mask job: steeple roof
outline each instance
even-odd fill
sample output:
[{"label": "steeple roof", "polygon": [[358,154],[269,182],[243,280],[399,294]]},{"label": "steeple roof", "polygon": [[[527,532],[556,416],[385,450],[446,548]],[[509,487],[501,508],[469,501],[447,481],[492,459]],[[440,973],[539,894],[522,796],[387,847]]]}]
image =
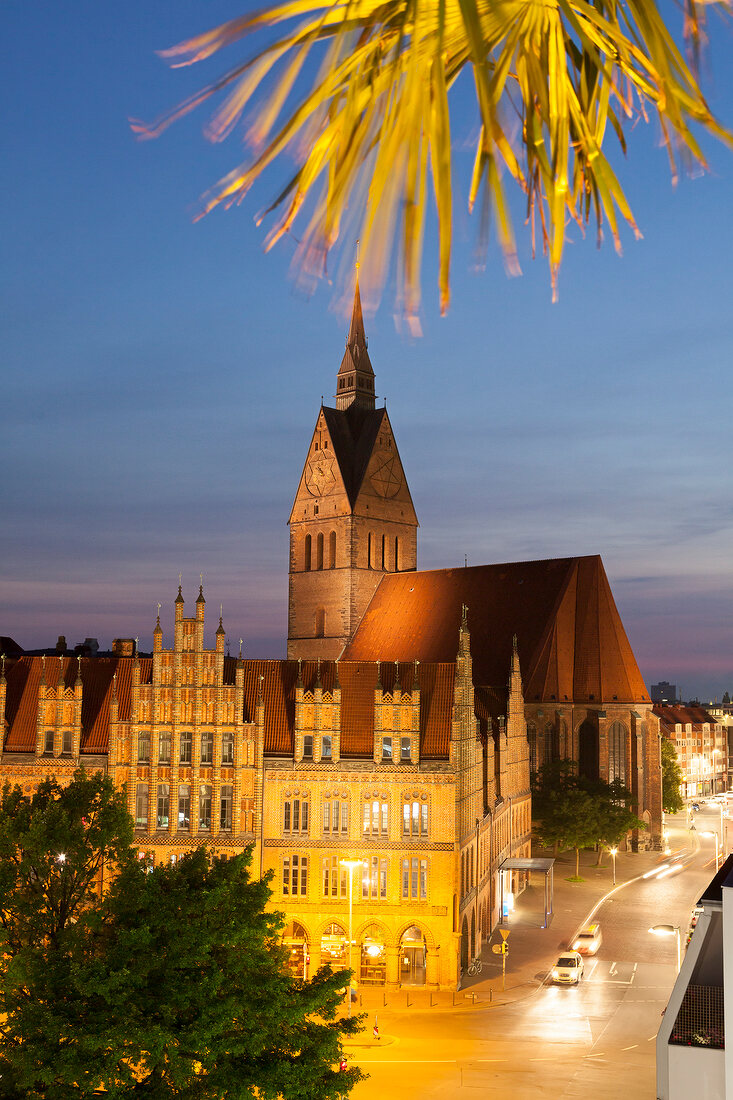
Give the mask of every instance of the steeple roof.
[{"label": "steeple roof", "polygon": [[374,381],[374,373],[368,353],[368,345],[364,325],[358,278],[357,273],[351,320],[345,351],[337,377],[337,390],[336,399],[337,409],[343,410],[354,404],[363,408],[374,410],[375,406]]}]

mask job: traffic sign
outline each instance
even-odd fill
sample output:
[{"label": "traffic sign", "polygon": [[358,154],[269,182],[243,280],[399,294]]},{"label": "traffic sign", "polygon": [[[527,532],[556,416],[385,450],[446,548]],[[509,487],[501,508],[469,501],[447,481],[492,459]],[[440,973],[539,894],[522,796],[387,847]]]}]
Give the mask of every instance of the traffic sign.
[{"label": "traffic sign", "polygon": [[492,947],[492,952],[496,954],[503,954],[503,944],[494,944]]},{"label": "traffic sign", "polygon": [[510,933],[510,929],[500,928],[499,930],[503,940],[507,939]]}]

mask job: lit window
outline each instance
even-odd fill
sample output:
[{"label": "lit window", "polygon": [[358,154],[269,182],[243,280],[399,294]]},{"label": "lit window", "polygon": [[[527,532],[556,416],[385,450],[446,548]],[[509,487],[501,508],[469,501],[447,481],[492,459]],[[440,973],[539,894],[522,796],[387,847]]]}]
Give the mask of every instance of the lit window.
[{"label": "lit window", "polygon": [[148,804],[148,784],[138,784],[136,790],[136,801],[135,822],[136,828],[147,828]]},{"label": "lit window", "polygon": [[201,739],[201,764],[211,764],[213,760],[213,733],[209,731],[207,732],[202,732]]},{"label": "lit window", "polygon": [[427,900],[427,859],[412,858],[402,860],[402,899],[421,900]]},{"label": "lit window", "polygon": [[344,834],[348,833],[348,802],[343,800],[334,799],[323,801],[323,830],[324,834]]},{"label": "lit window", "polygon": [[158,788],[157,799],[157,828],[168,828],[169,818],[169,805],[170,801],[169,794],[169,784],[160,784]]},{"label": "lit window", "polygon": [[233,787],[229,785],[226,785],[221,788],[221,801],[220,824],[221,829],[227,831],[231,831],[232,827]]},{"label": "lit window", "polygon": [[226,731],[223,733],[222,746],[222,756],[221,760],[222,764],[233,764],[234,736],[231,731]]},{"label": "lit window", "polygon": [[386,899],[387,874],[388,864],[388,859],[372,856],[363,871],[362,884],[362,899]]},{"label": "lit window", "polygon": [[347,897],[348,881],[347,869],[340,865],[339,857],[334,855],[322,858],[322,889],[324,897],[339,897],[343,898]]},{"label": "lit window", "polygon": [[363,833],[366,835],[386,835],[388,828],[388,802],[384,799],[369,799],[364,802],[363,809]]},{"label": "lit window", "polygon": [[178,789],[178,829],[188,829],[190,825],[190,787],[187,785],[180,785]]},{"label": "lit window", "polygon": [[138,763],[150,763],[150,734],[148,730],[144,731],[140,731],[138,737]]},{"label": "lit window", "polygon": [[209,830],[211,827],[211,787],[205,784],[200,786],[199,809],[199,830]]}]

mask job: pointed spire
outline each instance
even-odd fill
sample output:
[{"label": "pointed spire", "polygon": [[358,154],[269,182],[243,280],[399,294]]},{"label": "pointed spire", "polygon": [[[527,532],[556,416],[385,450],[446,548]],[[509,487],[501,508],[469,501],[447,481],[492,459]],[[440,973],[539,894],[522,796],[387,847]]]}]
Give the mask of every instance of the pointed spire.
[{"label": "pointed spire", "polygon": [[381,677],[381,661],[377,659],[376,664],[377,679],[376,686],[379,690],[382,688]]},{"label": "pointed spire", "polygon": [[321,660],[320,656],[317,660],[317,674],[315,686],[317,690],[322,687],[321,678]]},{"label": "pointed spire", "polygon": [[41,658],[41,662],[42,666],[41,671],[41,678],[40,682],[45,685],[46,682],[45,677],[45,652]]},{"label": "pointed spire", "polygon": [[179,604],[184,604],[184,599],[182,595],[182,587],[181,576],[179,573],[179,580],[178,593],[174,603]]},{"label": "pointed spire", "polygon": [[[225,635],[225,631],[223,627],[223,606],[224,605],[220,604],[220,610],[219,623],[218,628],[216,632],[217,635]],[[241,655],[241,645],[240,646],[240,657]],[[241,643],[241,638],[239,642]]]},{"label": "pointed spire", "polygon": [[263,705],[263,687],[264,675],[260,674],[258,681],[258,705]]},{"label": "pointed spire", "polygon": [[[161,605],[159,602],[157,605],[157,614],[156,625],[154,631],[155,634],[162,634],[162,628],[160,622],[160,613]],[[181,590],[179,585],[179,595],[181,604],[183,603],[183,599],[181,595]],[[136,640],[136,650],[137,648],[137,638]],[[180,601],[177,599],[176,604]]]},{"label": "pointed spire", "polygon": [[199,594],[196,601],[197,605],[200,604],[205,604],[205,601],[203,593],[203,573],[200,573],[200,585]]},{"label": "pointed spire", "polygon": [[78,668],[77,669],[77,673],[76,686],[81,685],[82,681],[81,672],[81,665],[82,657],[80,653],[77,657]]},{"label": "pointed spire", "polygon": [[395,676],[394,687],[393,691],[395,696],[402,691],[401,690],[399,664],[398,660],[395,660]]},{"label": "pointed spire", "polygon": [[416,658],[414,661],[414,673],[413,688],[419,688],[419,660]]},{"label": "pointed spire", "polygon": [[375,409],[374,374],[368,352],[368,343],[365,332],[358,277],[359,263],[357,259],[356,268],[354,299],[350,326],[343,358],[338,374],[337,383],[336,406],[338,410],[344,410],[353,404],[371,410]]},{"label": "pointed spire", "polygon": [[340,689],[339,670],[339,661],[337,658],[334,663],[334,689]]},{"label": "pointed spire", "polygon": [[115,671],[113,675],[112,690],[112,700],[117,702],[117,672]]},{"label": "pointed spire", "polygon": [[243,640],[240,636],[239,643],[239,660],[241,661],[243,657]]},{"label": "pointed spire", "polygon": [[298,657],[298,668],[297,687],[303,689],[302,670],[302,659]]},{"label": "pointed spire", "polygon": [[6,658],[3,652],[0,656],[0,683],[4,684],[6,683],[5,672],[5,664]]}]

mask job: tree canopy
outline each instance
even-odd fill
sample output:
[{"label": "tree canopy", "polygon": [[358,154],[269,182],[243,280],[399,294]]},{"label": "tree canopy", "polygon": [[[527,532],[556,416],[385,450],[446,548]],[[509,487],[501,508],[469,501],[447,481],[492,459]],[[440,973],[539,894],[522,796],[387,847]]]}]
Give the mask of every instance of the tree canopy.
[{"label": "tree canopy", "polygon": [[662,800],[662,808],[667,813],[676,813],[684,809],[684,801],[680,792],[680,788],[683,781],[682,773],[678,762],[677,755],[673,742],[669,738],[663,737],[661,741]]},{"label": "tree canopy", "polygon": [[[46,876],[38,886],[34,873],[3,879],[0,897],[4,934],[0,989],[2,1048],[0,1052],[0,1098],[62,1100],[95,1096],[100,1086],[110,1098],[149,1097],[155,1100],[243,1098],[315,1100],[344,1096],[363,1075],[356,1067],[339,1073],[342,1036],[358,1029],[362,1022],[337,1018],[348,974],[322,969],[308,982],[290,972],[280,940],[282,916],[265,910],[270,894],[268,882],[250,878],[250,852],[227,859],[212,859],[202,847],[171,865],[153,867],[136,857],[130,846],[132,832],[123,797],[106,778],[78,775],[66,792],[51,781],[32,799],[6,787],[0,809],[4,864],[38,865]],[[67,880],[79,881],[98,860],[89,834],[92,803],[110,831],[96,834],[115,857],[117,870],[102,898],[94,888],[72,890]],[[71,899],[65,909],[57,899]]]},{"label": "tree canopy", "polygon": [[533,815],[535,830],[542,843],[558,850],[574,848],[576,856],[576,878],[579,873],[579,849],[599,845],[599,864],[604,849],[616,847],[631,830],[646,828],[645,823],[633,813],[631,792],[618,780],[608,783],[601,780],[591,781],[577,775],[576,764],[570,760],[558,760],[544,765],[532,779]]},{"label": "tree canopy", "polygon": [[[302,269],[322,274],[330,250],[345,233],[361,237],[373,278],[380,286],[394,251],[399,253],[404,312],[411,317],[419,308],[421,263],[427,209],[434,197],[439,230],[439,283],[441,310],[448,308],[454,197],[452,142],[472,140],[475,162],[468,192],[468,208],[479,207],[479,240],[484,248],[492,218],[509,269],[519,270],[507,180],[522,189],[533,250],[540,243],[549,260],[553,290],[570,229],[595,220],[599,243],[605,227],[620,249],[620,222],[639,235],[631,208],[614,169],[610,140],[625,154],[624,126],[656,116],[674,178],[682,164],[706,165],[698,137],[700,130],[730,140],[708,107],[696,75],[696,59],[703,41],[706,12],[726,4],[686,0],[683,27],[694,61],[689,64],[655,0],[556,0],[424,0],[288,0],[230,21],[161,53],[174,67],[204,61],[230,45],[255,37],[254,52],[151,126],[134,120],[137,135],[149,138],[217,93],[225,93],[205,131],[211,141],[221,141],[241,124],[252,156],[225,176],[203,199],[203,212],[242,201],[257,178],[286,153],[295,168],[265,214],[282,211],[268,238],[268,247],[299,224],[297,258]],[[452,92],[463,73],[469,79],[459,97]]]}]

